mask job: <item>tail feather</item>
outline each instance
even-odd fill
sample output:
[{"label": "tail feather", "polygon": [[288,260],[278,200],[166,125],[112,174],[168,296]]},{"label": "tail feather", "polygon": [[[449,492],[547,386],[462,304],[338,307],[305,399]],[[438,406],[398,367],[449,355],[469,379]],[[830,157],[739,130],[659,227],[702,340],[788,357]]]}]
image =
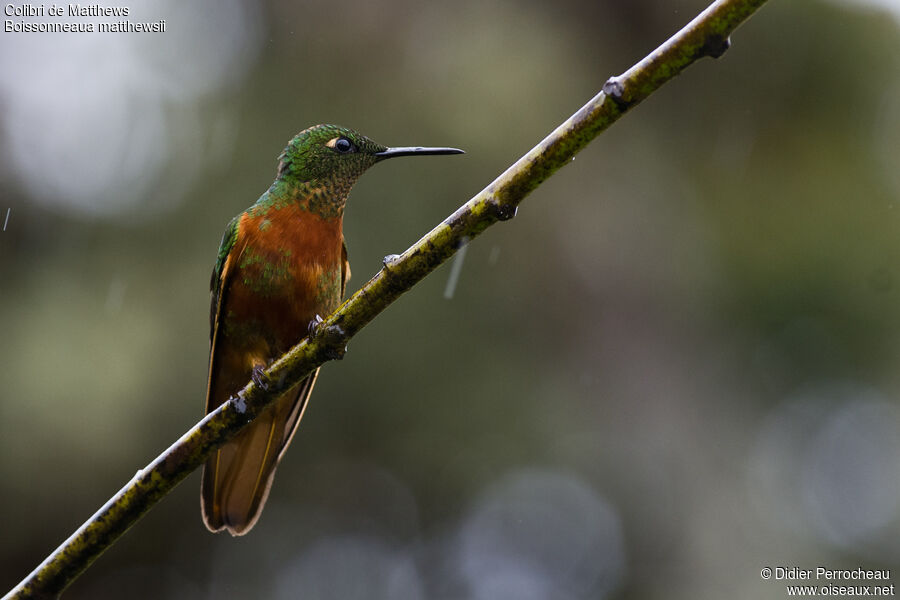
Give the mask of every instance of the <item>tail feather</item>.
[{"label": "tail feather", "polygon": [[209,458],[204,468],[201,486],[201,504],[203,520],[209,530],[216,532],[225,529],[235,536],[247,533],[256,523],[268,496],[277,465],[291,441],[301,418],[318,374],[318,370],[279,398],[251,424]]}]

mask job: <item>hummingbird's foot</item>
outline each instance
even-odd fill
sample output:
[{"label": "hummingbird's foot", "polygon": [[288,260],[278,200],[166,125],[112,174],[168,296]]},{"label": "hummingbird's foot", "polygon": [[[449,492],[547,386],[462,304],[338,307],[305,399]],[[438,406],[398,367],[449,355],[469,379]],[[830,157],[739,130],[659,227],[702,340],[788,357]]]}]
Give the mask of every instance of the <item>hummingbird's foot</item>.
[{"label": "hummingbird's foot", "polygon": [[316,336],[321,325],[324,321],[320,315],[316,314],[314,319],[309,322],[308,327],[308,336],[310,339]]},{"label": "hummingbird's foot", "polygon": [[346,352],[346,346],[348,337],[346,332],[341,326],[336,324],[328,326],[324,325],[325,321],[317,314],[315,319],[309,322],[309,339],[311,342],[314,338],[322,344],[324,353],[325,360],[341,360]]},{"label": "hummingbird's foot", "polygon": [[252,368],[251,377],[252,381],[261,389],[264,391],[268,390],[271,380],[265,372],[265,368],[261,365],[257,365]]}]

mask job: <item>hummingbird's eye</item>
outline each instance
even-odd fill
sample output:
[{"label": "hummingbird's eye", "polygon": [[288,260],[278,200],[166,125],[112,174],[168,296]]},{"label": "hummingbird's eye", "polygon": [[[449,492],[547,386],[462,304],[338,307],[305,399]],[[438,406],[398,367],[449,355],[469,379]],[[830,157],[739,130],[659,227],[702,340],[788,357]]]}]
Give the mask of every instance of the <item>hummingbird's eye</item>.
[{"label": "hummingbird's eye", "polygon": [[350,140],[345,137],[339,137],[334,143],[334,149],[340,153],[347,153],[351,152],[354,148],[353,144]]}]

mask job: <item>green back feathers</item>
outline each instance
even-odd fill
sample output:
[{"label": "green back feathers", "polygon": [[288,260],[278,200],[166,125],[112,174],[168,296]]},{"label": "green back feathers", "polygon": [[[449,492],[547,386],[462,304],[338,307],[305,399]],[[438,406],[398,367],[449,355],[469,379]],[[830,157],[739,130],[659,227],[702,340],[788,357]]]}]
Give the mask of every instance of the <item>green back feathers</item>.
[{"label": "green back feathers", "polygon": [[218,250],[216,262],[211,277],[210,287],[211,291],[211,304],[210,317],[211,339],[214,332],[215,321],[217,310],[218,299],[221,291],[222,271],[226,260],[237,239],[240,214],[230,221],[225,230]]}]

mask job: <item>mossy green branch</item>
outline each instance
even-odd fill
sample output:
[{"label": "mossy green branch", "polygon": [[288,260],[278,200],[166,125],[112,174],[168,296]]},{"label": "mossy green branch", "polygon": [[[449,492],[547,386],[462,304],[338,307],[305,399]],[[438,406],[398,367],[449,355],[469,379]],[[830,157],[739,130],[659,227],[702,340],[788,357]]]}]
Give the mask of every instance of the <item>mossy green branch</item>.
[{"label": "mossy green branch", "polygon": [[149,465],[143,469],[12,591],[5,598],[54,598],[146,512],[182,480],[204,462],[211,452],[233,437],[284,390],[298,382],[323,362],[343,356],[348,340],[400,296],[456,252],[463,245],[496,222],[513,218],[519,203],[542,182],[567,163],[592,140],[627,111],[702,56],[720,56],[728,47],[731,32],[764,4],[765,0],[718,0],[654,52],[626,72],[607,81],[601,92],[500,176],[401,255],[386,257],[383,269],[322,323],[311,336],[290,350],[267,370],[271,385],[263,390],[250,381],[239,394],[205,417]]}]

